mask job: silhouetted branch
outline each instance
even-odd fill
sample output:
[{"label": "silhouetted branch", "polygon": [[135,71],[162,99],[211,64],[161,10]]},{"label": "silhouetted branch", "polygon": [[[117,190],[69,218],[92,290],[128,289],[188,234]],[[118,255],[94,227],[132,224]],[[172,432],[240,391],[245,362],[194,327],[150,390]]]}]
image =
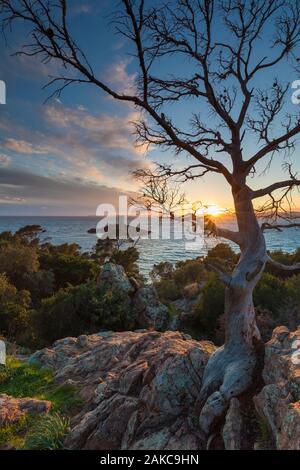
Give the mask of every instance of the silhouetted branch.
[{"label": "silhouetted branch", "polygon": [[262,231],[271,230],[281,231],[285,229],[294,228],[300,228],[300,223],[279,224],[271,224],[266,222],[261,225],[261,229]]},{"label": "silhouetted branch", "polygon": [[286,265],[281,263],[274,260],[269,256],[267,257],[267,261],[279,270],[288,271],[295,271],[300,270],[300,263],[296,263],[291,265]]},{"label": "silhouetted branch", "polygon": [[224,238],[231,241],[240,246],[242,242],[241,236],[240,236],[239,232],[233,231],[228,229],[217,227],[217,226],[209,217],[205,217],[205,233],[207,236],[211,236]]}]

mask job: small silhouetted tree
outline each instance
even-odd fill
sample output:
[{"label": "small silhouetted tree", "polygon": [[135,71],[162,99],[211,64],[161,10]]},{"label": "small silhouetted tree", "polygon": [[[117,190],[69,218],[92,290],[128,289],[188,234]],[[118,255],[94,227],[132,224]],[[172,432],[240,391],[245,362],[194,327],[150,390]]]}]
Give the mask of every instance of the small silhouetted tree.
[{"label": "small silhouetted tree", "polygon": [[[65,74],[52,79],[50,84],[56,86],[55,94],[59,95],[69,84],[88,83],[119,101],[131,104],[141,110],[141,119],[135,124],[138,142],[173,151],[177,162],[183,154],[193,157],[194,163],[178,168],[174,166],[160,166],[161,175],[189,181],[211,173],[222,175],[232,191],[238,230],[232,231],[210,226],[210,232],[230,240],[240,247],[241,254],[237,265],[231,274],[220,272],[220,277],[227,286],[225,297],[226,333],[225,345],[214,353],[209,361],[204,374],[200,399],[202,406],[200,425],[204,432],[209,433],[216,420],[225,412],[232,397],[240,395],[251,386],[256,371],[258,345],[261,339],[256,323],[252,296],[253,290],[261,276],[267,262],[273,263],[266,251],[264,230],[274,228],[274,222],[260,225],[253,207],[253,200],[264,198],[263,209],[275,217],[285,208],[284,201],[289,200],[291,190],[300,184],[290,164],[286,179],[260,189],[252,189],[249,183],[249,176],[253,176],[260,163],[285,154],[294,149],[294,140],[300,132],[300,117],[297,108],[290,115],[285,105],[289,95],[289,85],[280,80],[280,74],[297,69],[300,32],[300,4],[293,0],[174,0],[167,3],[143,0],[121,0],[119,10],[114,19],[117,29],[135,49],[139,72],[134,92],[119,92],[100,78],[71,34],[66,0],[0,0],[0,5],[4,29],[21,19],[30,27],[31,38],[19,53],[29,56],[39,56],[42,61],[58,61],[64,66]],[[191,111],[190,121],[184,127],[178,124],[176,108],[188,98]],[[266,89],[260,88],[262,79],[266,82]],[[278,264],[277,268],[294,269]],[[171,115],[171,104],[176,104]],[[202,111],[193,113],[193,109]]]}]

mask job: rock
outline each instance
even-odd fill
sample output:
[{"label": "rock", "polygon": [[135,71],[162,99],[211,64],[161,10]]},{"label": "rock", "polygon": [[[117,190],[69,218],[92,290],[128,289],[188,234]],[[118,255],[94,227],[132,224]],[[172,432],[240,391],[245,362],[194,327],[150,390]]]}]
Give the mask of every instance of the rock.
[{"label": "rock", "polygon": [[135,289],[130,282],[127,276],[123,267],[119,265],[113,263],[107,262],[102,267],[98,279],[98,284],[102,286],[106,289],[108,289],[126,294],[132,294]]},{"label": "rock", "polygon": [[167,307],[160,302],[155,288],[151,286],[147,286],[139,289],[135,294],[133,298],[133,309],[136,320],[139,326],[144,327],[153,328],[158,330],[162,330],[166,328],[168,324],[169,320],[169,312]]},{"label": "rock", "polygon": [[300,329],[298,328],[295,332],[291,332],[285,327],[279,327],[274,330],[271,340],[266,344],[265,355],[265,363],[263,373],[263,377],[265,385],[261,391],[254,399],[255,408],[268,427],[275,443],[276,449],[281,450],[300,450]]},{"label": "rock", "polygon": [[242,450],[242,429],[243,425],[242,418],[240,403],[237,398],[231,398],[229,409],[226,415],[225,423],[222,434],[225,448],[227,450]]},{"label": "rock", "polygon": [[277,449],[282,450],[300,450],[300,401],[293,403],[289,404],[287,409],[282,420],[280,433],[278,434],[277,441]]},{"label": "rock", "polygon": [[128,449],[203,449],[205,445],[195,423],[195,406],[201,386],[202,375],[206,364],[215,347],[209,342],[198,342],[187,338],[178,332],[159,333],[155,331],[147,332],[127,332],[113,333],[109,336],[88,335],[88,349],[83,349],[77,341],[70,343],[57,342],[50,348],[40,351],[37,357],[42,365],[54,364],[56,382],[65,383],[70,379],[76,382],[85,403],[85,408],[73,419],[71,430],[66,439],[65,446],[69,449],[95,449],[99,450]]},{"label": "rock", "polygon": [[28,413],[31,414],[44,414],[49,412],[51,408],[51,402],[46,400],[41,400],[30,398],[15,398],[5,394],[0,394],[0,426],[13,424],[17,422],[21,417]]},{"label": "rock", "polygon": [[290,333],[286,327],[279,327],[274,330],[271,340],[266,344],[265,357],[265,364],[263,372],[263,378],[266,384],[275,383],[280,384],[281,389],[285,387],[287,392],[291,392],[296,401],[300,400],[300,328],[294,332]]}]

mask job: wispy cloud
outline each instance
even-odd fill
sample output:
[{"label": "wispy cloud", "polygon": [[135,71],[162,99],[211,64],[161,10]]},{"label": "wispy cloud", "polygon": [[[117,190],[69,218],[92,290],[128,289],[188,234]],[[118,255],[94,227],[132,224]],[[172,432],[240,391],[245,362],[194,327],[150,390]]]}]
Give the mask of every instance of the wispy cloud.
[{"label": "wispy cloud", "polygon": [[5,148],[18,153],[27,154],[47,154],[49,150],[47,147],[43,147],[39,146],[36,147],[29,142],[28,142],[24,140],[20,140],[13,138],[8,138],[4,143]]},{"label": "wispy cloud", "polygon": [[67,128],[74,134],[79,131],[85,133],[80,135],[87,141],[108,148],[123,150],[128,150],[134,153],[141,153],[140,148],[134,146],[134,140],[132,134],[132,122],[138,119],[139,114],[136,112],[131,112],[125,117],[105,115],[99,115],[97,116],[89,114],[85,109],[77,109],[61,106],[48,106],[45,111],[48,121],[57,126]]},{"label": "wispy cloud", "polygon": [[116,62],[110,66],[107,70],[106,74],[106,78],[110,84],[115,85],[116,91],[120,93],[132,95],[136,93],[136,73],[128,73],[127,69],[131,62],[131,59],[121,59],[120,61]]}]

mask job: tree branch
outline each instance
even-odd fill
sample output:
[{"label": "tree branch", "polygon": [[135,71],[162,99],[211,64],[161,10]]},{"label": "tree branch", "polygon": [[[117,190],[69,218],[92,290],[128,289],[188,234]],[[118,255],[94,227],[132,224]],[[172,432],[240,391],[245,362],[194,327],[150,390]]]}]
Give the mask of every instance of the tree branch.
[{"label": "tree branch", "polygon": [[291,179],[287,180],[274,183],[273,184],[266,187],[252,192],[252,199],[258,198],[262,197],[266,195],[270,195],[273,192],[279,189],[285,188],[289,188],[291,189],[296,186],[300,186],[300,180],[294,179]]},{"label": "tree branch", "polygon": [[274,224],[264,223],[261,225],[261,229],[264,233],[265,230],[276,230],[281,232],[283,229],[294,228],[300,228],[300,223],[279,224]]},{"label": "tree branch", "polygon": [[208,217],[206,217],[205,220],[205,231],[206,235],[211,236],[224,238],[231,241],[240,246],[241,246],[242,242],[242,238],[239,232],[233,231],[228,229],[217,227],[215,223]]},{"label": "tree branch", "polygon": [[288,142],[290,139],[300,133],[300,124],[299,124],[291,130],[285,134],[284,134],[276,139],[275,139],[268,143],[265,147],[260,150],[251,158],[247,161],[245,163],[246,168],[250,171],[251,168],[261,159],[267,155],[271,152],[273,152],[279,149],[280,144]]},{"label": "tree branch", "polygon": [[296,271],[300,270],[300,263],[296,263],[292,265],[285,265],[272,259],[270,256],[267,256],[267,262],[271,264],[275,267],[280,270],[287,271]]}]

